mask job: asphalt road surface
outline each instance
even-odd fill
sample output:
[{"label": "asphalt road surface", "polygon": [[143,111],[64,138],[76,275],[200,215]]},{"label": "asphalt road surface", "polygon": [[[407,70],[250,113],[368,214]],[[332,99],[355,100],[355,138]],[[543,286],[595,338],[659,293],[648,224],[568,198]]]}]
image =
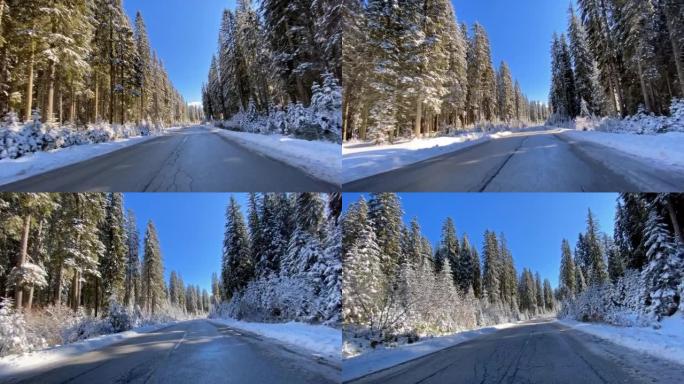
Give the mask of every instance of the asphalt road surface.
[{"label": "asphalt road surface", "polygon": [[603,384],[610,383],[670,383],[681,382],[682,366],[633,351],[601,339],[564,326],[556,322],[539,321],[520,326],[502,330],[376,373],[351,382],[355,384],[368,383],[391,383],[395,384],[414,383],[509,383]]},{"label": "asphalt road surface", "polygon": [[684,190],[684,175],[674,173],[670,170],[659,170],[653,164],[607,147],[585,142],[579,143],[560,135],[558,130],[544,130],[512,134],[507,137],[492,140],[461,150],[439,156],[392,171],[345,184],[342,189],[351,192],[381,192],[385,191],[408,192],[610,192],[618,191],[629,192],[647,191],[652,192],[668,192]]},{"label": "asphalt road surface", "polygon": [[153,333],[146,334],[94,351],[75,356],[67,362],[55,367],[44,368],[39,372],[32,372],[24,377],[12,379],[9,383],[162,383],[166,384],[179,383],[311,383],[322,384],[339,382],[340,368],[302,353],[286,348],[257,336],[216,324],[206,320],[195,320],[177,324]]},{"label": "asphalt road surface", "polygon": [[329,192],[340,190],[338,186],[316,179],[302,171],[284,163],[249,150],[216,133],[201,127],[193,127],[168,134],[92,159],[0,187],[3,191],[18,192],[99,192],[106,191],[129,192],[241,192],[258,191],[281,192]]}]

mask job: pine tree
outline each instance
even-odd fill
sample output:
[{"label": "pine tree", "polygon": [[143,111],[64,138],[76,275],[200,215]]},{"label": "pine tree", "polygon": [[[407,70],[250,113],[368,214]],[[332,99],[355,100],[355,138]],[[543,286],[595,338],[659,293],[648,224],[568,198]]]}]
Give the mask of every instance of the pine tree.
[{"label": "pine tree", "polygon": [[402,223],[402,212],[399,199],[397,195],[393,193],[379,193],[372,194],[368,204],[368,217],[376,236],[377,242],[381,250],[381,267],[385,279],[389,280],[393,279],[398,270],[399,262],[401,258],[401,248],[400,243]]},{"label": "pine tree", "polygon": [[226,220],[223,247],[222,266],[222,284],[223,288],[222,297],[229,299],[237,292],[244,288],[253,275],[254,267],[251,256],[250,246],[247,228],[239,205],[233,196],[231,196],[226,213]]},{"label": "pine tree", "polygon": [[516,106],[516,94],[514,91],[510,70],[507,64],[502,60],[497,74],[498,104],[498,115],[504,122],[511,122],[516,117],[517,119]]},{"label": "pine tree", "polygon": [[608,276],[605,262],[599,239],[598,224],[590,209],[587,218],[587,228],[585,237],[587,244],[587,256],[589,263],[589,269],[590,273],[589,280],[589,284],[601,285],[607,281]]},{"label": "pine tree", "polygon": [[139,233],[137,228],[136,217],[132,210],[129,210],[125,219],[125,235],[127,242],[126,265],[125,272],[126,270],[124,303],[125,305],[140,304],[141,289],[140,282],[141,284],[140,276],[141,270],[139,256]]},{"label": "pine tree", "polygon": [[587,39],[587,35],[584,27],[571,6],[569,11],[570,19],[570,23],[568,31],[569,36],[571,56],[573,60],[577,95],[580,101],[586,102],[591,113],[596,114],[601,114],[603,102],[602,92],[599,88],[596,61],[590,49]]},{"label": "pine tree", "polygon": [[145,310],[153,315],[161,310],[163,304],[165,287],[163,274],[164,270],[161,252],[155,226],[151,220],[148,222],[144,240],[144,248],[142,278],[143,302]]},{"label": "pine tree", "polygon": [[560,279],[559,277],[560,285],[560,294],[563,299],[572,299],[577,291],[576,286],[576,278],[575,265],[572,256],[572,252],[569,243],[566,239],[563,239],[561,250]]},{"label": "pine tree", "polygon": [[96,299],[107,303],[112,296],[119,302],[123,301],[125,294],[126,264],[127,246],[126,234],[124,230],[124,226],[123,197],[121,193],[113,193],[108,196],[106,208],[106,214],[101,233],[105,247],[105,251],[99,263],[102,283],[102,298]]},{"label": "pine tree", "polygon": [[470,254],[472,259],[473,271],[473,292],[475,297],[479,299],[482,297],[482,280],[480,264],[480,258],[477,249],[473,246],[470,250]]},{"label": "pine tree", "polygon": [[456,232],[454,223],[452,218],[448,217],[445,221],[442,228],[442,235],[439,248],[440,253],[448,263],[453,276],[452,277],[454,286],[463,288],[468,280],[466,275],[467,271],[460,270],[460,250],[459,241]]},{"label": "pine tree", "polygon": [[543,290],[544,302],[546,311],[552,311],[554,308],[553,289],[552,289],[550,281],[548,279],[544,279],[543,286]]},{"label": "pine tree", "polygon": [[485,231],[483,251],[483,274],[482,285],[483,291],[491,304],[496,304],[501,303],[500,290],[500,279],[502,267],[500,261],[500,251],[498,241],[494,232],[489,231]]}]

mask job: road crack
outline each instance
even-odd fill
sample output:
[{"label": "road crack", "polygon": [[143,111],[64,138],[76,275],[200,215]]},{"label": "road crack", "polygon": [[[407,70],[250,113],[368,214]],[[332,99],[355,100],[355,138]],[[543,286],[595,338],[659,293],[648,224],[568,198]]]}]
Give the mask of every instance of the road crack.
[{"label": "road crack", "polygon": [[490,178],[487,179],[483,185],[479,190],[479,192],[484,192],[495,178],[499,175],[502,170],[512,158],[512,157],[518,153],[518,152],[524,145],[529,138],[530,137],[525,137],[520,143],[520,145],[516,147],[516,149],[510,153],[506,159]]}]

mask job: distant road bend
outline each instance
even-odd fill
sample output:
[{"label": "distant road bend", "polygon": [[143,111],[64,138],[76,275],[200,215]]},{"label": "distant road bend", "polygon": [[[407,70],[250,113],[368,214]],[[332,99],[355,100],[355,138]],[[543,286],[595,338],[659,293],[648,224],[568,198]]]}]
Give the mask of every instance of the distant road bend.
[{"label": "distant road bend", "polygon": [[105,191],[126,192],[245,192],[258,191],[281,192],[332,192],[338,190],[338,186],[316,179],[299,169],[261,154],[248,150],[225,137],[201,127],[192,127],[167,134],[91,159],[9,184],[0,186],[0,190],[16,192],[101,192]]},{"label": "distant road bend", "polygon": [[542,383],[566,384],[649,383],[680,383],[684,367],[668,361],[662,360],[619,346],[607,341],[567,327],[557,322],[549,321],[534,321],[524,325],[502,330],[372,374],[344,384],[388,383],[397,384],[483,383],[531,384]]},{"label": "distant road bend", "polygon": [[194,320],[180,323],[148,334],[144,334],[104,348],[72,357],[68,362],[52,366],[11,379],[7,383],[81,383],[85,384],[100,383],[155,383],[164,384],[187,383],[203,384],[220,383],[279,383],[326,384],[339,382],[340,373],[339,368],[305,354],[288,349],[255,335],[240,331],[205,320]]},{"label": "distant road bend", "polygon": [[556,129],[516,133],[432,158],[392,171],[344,184],[343,189],[348,192],[381,192],[385,191],[404,192],[612,192],[616,191],[631,192],[649,191],[656,192],[675,192],[684,190],[684,174],[674,172],[670,169],[660,169],[647,161],[601,145],[585,142],[578,142],[565,137]]}]

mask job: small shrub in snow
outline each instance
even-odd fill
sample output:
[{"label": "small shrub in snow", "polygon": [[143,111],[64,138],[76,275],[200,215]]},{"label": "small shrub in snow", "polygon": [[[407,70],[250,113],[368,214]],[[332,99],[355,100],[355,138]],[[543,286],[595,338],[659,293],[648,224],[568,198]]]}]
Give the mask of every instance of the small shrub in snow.
[{"label": "small shrub in snow", "polygon": [[110,297],[107,316],[114,332],[123,332],[132,329],[137,326],[139,326],[142,316],[138,308],[127,307],[120,304],[115,297]]},{"label": "small shrub in snow", "polygon": [[12,354],[17,354],[27,352],[37,348],[45,347],[45,340],[32,334],[27,329],[26,322],[23,314],[15,311],[13,307],[13,303],[11,299],[2,298],[0,302],[0,357]]}]

